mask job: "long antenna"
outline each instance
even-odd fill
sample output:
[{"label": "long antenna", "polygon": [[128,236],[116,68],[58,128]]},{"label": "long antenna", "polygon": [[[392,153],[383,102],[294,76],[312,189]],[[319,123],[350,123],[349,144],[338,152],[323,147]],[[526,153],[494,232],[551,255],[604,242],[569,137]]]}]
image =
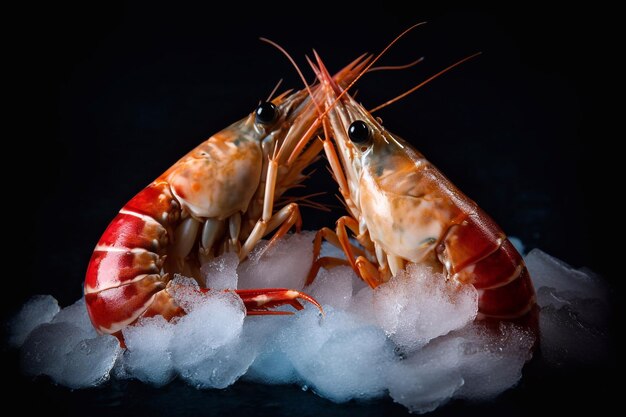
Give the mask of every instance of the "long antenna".
[{"label": "long antenna", "polygon": [[281,77],[271,92],[266,100],[266,101],[270,101],[278,89],[281,84],[282,84],[283,80]]},{"label": "long antenna", "polygon": [[414,29],[419,26],[423,25],[428,22],[424,21],[413,25],[405,30],[400,34],[385,47],[364,69],[338,96],[329,108],[323,113],[321,117],[324,117],[329,111],[347,92],[382,56],[399,40],[406,34]]},{"label": "long antenna", "polygon": [[394,70],[401,70],[411,68],[411,67],[416,65],[424,60],[424,57],[421,57],[410,63],[402,65],[388,66],[382,66],[374,67],[369,69],[368,72],[369,73],[377,71]]},{"label": "long antenna", "polygon": [[317,118],[320,119],[324,118],[330,111],[334,106],[350,89],[382,56],[399,40],[406,34],[414,29],[419,26],[423,25],[428,22],[424,21],[413,25],[405,30],[395,38],[365,67],[362,71],[336,98],[331,105],[327,107],[325,111]]},{"label": "long antenna", "polygon": [[372,113],[385,107],[401,99],[414,92],[425,85],[433,80],[465,62],[478,56],[482,54],[482,52],[478,52],[462,59],[442,70],[423,81],[414,87],[394,98],[384,103],[373,108],[368,112]]},{"label": "long antenna", "polygon": [[269,44],[273,46],[286,56],[288,60],[289,60],[296,70],[311,98],[318,112],[320,112],[320,108],[314,97],[309,85],[300,69],[294,60],[290,55],[285,49],[275,42],[263,37],[259,37],[260,40]]}]

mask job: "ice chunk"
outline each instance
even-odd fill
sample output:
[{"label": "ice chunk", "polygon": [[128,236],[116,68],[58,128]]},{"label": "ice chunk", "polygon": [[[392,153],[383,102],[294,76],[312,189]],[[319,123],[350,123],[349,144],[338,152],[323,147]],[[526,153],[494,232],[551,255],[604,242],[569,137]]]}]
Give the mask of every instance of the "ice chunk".
[{"label": "ice chunk", "polygon": [[367,399],[381,396],[385,391],[385,383],[380,376],[393,357],[393,345],[386,337],[383,331],[346,313],[329,308],[323,318],[313,310],[308,310],[298,314],[294,322],[282,336],[282,344],[288,357],[305,385],[310,387],[317,393],[335,402],[343,402],[355,398]]},{"label": "ice chunk", "polygon": [[200,291],[199,284],[194,279],[177,274],[175,274],[167,289],[168,292],[179,306],[180,306],[188,313],[192,311],[200,305],[206,300],[206,295]]},{"label": "ice chunk", "polygon": [[204,301],[179,320],[174,331],[174,342],[176,348],[184,344],[190,349],[186,350],[174,349],[180,359],[189,356],[196,356],[207,349],[220,346],[236,337],[241,331],[245,310],[241,299],[234,294],[227,292],[211,291],[203,295]]},{"label": "ice chunk", "polygon": [[213,348],[209,348],[200,355],[190,358],[181,359],[179,351],[177,354],[177,368],[184,379],[197,388],[225,388],[233,384],[243,375],[254,360],[256,351],[255,346],[249,343],[243,338],[237,337],[224,344]]},{"label": "ice chunk", "polygon": [[[254,358],[251,354],[243,349],[237,350],[245,313],[245,309],[241,300],[238,296],[231,292],[211,291],[203,295],[203,301],[195,306],[188,314],[180,319],[174,328],[174,332],[170,348],[174,365],[181,376],[195,386],[206,388],[223,388],[231,384],[243,374]],[[241,343],[242,349],[246,345]]]},{"label": "ice chunk", "polygon": [[374,309],[377,321],[396,344],[407,350],[419,348],[432,339],[464,326],[475,318],[477,313],[477,293],[472,285],[460,285],[452,280],[446,280],[444,275],[434,272],[430,267],[422,265],[410,265],[407,269],[376,289],[373,296]]},{"label": "ice chunk", "polygon": [[[343,249],[337,247],[333,245],[326,241],[324,241],[321,246],[320,257],[331,257],[341,259],[347,259],[343,250]],[[362,247],[355,238],[350,238],[349,240],[351,244],[355,247],[363,248]]]},{"label": "ice chunk", "polygon": [[492,398],[514,385],[521,379],[523,366],[532,356],[532,348],[535,342],[535,337],[530,329],[508,322],[501,322],[496,329],[482,322],[476,322],[455,333],[464,339],[459,366],[464,382],[456,396],[471,399],[487,399]]},{"label": "ice chunk", "polygon": [[201,272],[205,281],[207,288],[216,289],[236,289],[238,281],[237,268],[239,261],[238,256],[234,253],[228,252],[210,261],[201,267]]},{"label": "ice chunk", "polygon": [[354,295],[351,301],[351,304],[348,310],[352,315],[366,322],[379,325],[377,320],[374,301],[374,292],[370,287],[366,287],[354,292]]},{"label": "ice chunk", "polygon": [[460,357],[464,340],[458,337],[445,337],[430,344],[406,358],[392,363],[386,370],[384,374],[389,392],[392,399],[408,408],[411,412],[422,413],[431,411],[449,400],[464,383],[459,367]]},{"label": "ice chunk", "polygon": [[285,330],[293,323],[293,317],[285,316],[280,317],[275,317],[270,320],[263,317],[251,317],[247,319],[244,325],[244,333],[247,339],[253,344],[258,347],[257,355],[244,377],[244,379],[256,382],[271,384],[290,384],[298,381],[298,376],[294,367],[284,351],[281,336]]},{"label": "ice chunk", "polygon": [[[536,288],[546,287],[553,288],[569,299],[575,298],[607,300],[608,289],[604,281],[599,277],[588,271],[575,269],[564,262],[553,257],[538,249],[533,249],[525,258],[526,264]],[[553,299],[545,298],[539,301],[541,306],[554,303]]]},{"label": "ice chunk", "polygon": [[121,350],[118,340],[112,336],[102,336],[86,339],[83,331],[76,326],[65,322],[41,325],[29,335],[21,350],[21,363],[23,371],[30,375],[48,375],[56,382],[74,388],[82,388],[96,385],[108,379],[111,370]]},{"label": "ice chunk", "polygon": [[297,234],[289,234],[277,241],[272,247],[268,248],[263,245],[259,245],[249,259],[240,265],[238,269],[239,279],[239,288],[288,288],[298,290],[303,288],[310,267],[312,263],[312,244],[315,234],[311,232],[304,232]]},{"label": "ice chunk", "polygon": [[574,363],[583,364],[593,364],[603,360],[608,352],[608,330],[609,300],[607,284],[600,277],[586,270],[578,270],[563,262],[537,249],[533,249],[525,259],[528,268],[533,280],[537,293],[538,304],[542,307],[540,314],[541,345],[542,357],[549,365],[562,366]]},{"label": "ice chunk", "polygon": [[20,359],[23,371],[30,375],[48,375],[56,382],[72,388],[81,388],[98,385],[109,378],[110,371],[121,351],[118,340],[112,336],[98,336],[90,323],[83,298],[60,311],[56,302],[52,297],[47,296],[47,307],[44,311],[57,313],[50,323],[40,325],[30,332],[22,346]]},{"label": "ice chunk", "polygon": [[110,373],[117,359],[122,351],[118,340],[114,336],[108,335],[104,335],[94,338],[81,340],[63,357],[63,370],[58,382],[71,388],[81,388],[92,387],[100,384],[109,379]]},{"label": "ice chunk", "polygon": [[431,411],[452,398],[486,399],[491,398],[517,383],[521,377],[521,371],[525,362],[530,359],[534,338],[530,331],[510,323],[503,323],[497,328],[491,328],[479,322],[434,340],[421,349],[413,352],[403,359],[392,364],[386,371],[390,396],[397,402],[418,413]]},{"label": "ice chunk", "polygon": [[22,345],[33,329],[42,324],[50,322],[60,309],[56,299],[49,295],[35,295],[23,305],[19,312],[8,322],[8,344],[14,347],[18,347]]},{"label": "ice chunk", "polygon": [[65,362],[64,356],[71,351],[76,344],[80,341],[83,334],[80,328],[72,324],[66,323],[49,323],[40,325],[33,331],[29,335],[22,346],[21,351],[21,363],[23,371],[27,374],[32,376],[41,375],[50,375],[54,381],[60,382]]},{"label": "ice chunk", "polygon": [[293,365],[289,359],[282,350],[278,349],[262,350],[255,358],[244,377],[245,380],[273,385],[291,384],[297,382],[299,378]]},{"label": "ice chunk", "polygon": [[351,303],[353,291],[353,277],[355,274],[349,266],[340,266],[329,270],[321,269],[312,285],[307,287],[305,291],[316,299],[320,304],[334,307],[338,309],[346,310]]},{"label": "ice chunk", "polygon": [[123,364],[127,373],[140,380],[159,386],[167,384],[174,376],[174,368],[169,348],[174,334],[174,324],[167,321],[161,316],[141,319],[136,325],[125,328],[123,334],[127,349],[123,357]]},{"label": "ice chunk", "polygon": [[63,322],[72,324],[78,327],[84,334],[84,338],[92,338],[97,336],[97,333],[94,328],[88,315],[84,297],[83,297],[71,305],[64,308],[56,315],[52,321],[54,323],[61,323]]}]

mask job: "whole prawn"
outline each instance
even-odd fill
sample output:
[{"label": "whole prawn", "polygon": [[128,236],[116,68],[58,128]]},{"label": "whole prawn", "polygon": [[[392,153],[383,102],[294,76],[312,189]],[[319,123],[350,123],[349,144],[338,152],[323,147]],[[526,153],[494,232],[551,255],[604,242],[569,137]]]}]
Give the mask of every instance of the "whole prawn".
[{"label": "whole prawn", "polygon": [[[410,263],[425,263],[444,273],[447,277],[461,283],[472,284],[479,292],[479,318],[514,319],[524,317],[535,307],[535,293],[528,271],[521,257],[504,233],[490,217],[456,187],[435,167],[407,142],[385,129],[377,119],[354,99],[330,77],[321,59],[316,53],[317,64],[311,64],[324,89],[326,111],[324,149],[349,214],[340,218],[335,231],[325,228],[318,232],[314,247],[314,264],[306,282],[311,283],[319,268],[348,263],[361,278],[373,288],[387,281]],[[319,258],[322,237],[344,250],[348,261],[334,258]],[[353,233],[363,249],[350,244],[347,228]],[[333,137],[336,148],[328,138]]]},{"label": "whole prawn", "polygon": [[[142,317],[161,315],[168,319],[185,314],[167,289],[174,272],[195,278],[204,287],[200,272],[202,263],[224,252],[236,252],[242,261],[258,241],[276,229],[272,241],[283,235],[294,225],[299,231],[301,220],[297,204],[291,202],[274,213],[274,204],[283,193],[306,178],[302,171],[317,158],[323,146],[314,142],[306,148],[301,143],[314,134],[319,126],[315,101],[321,100],[321,91],[318,85],[294,93],[286,92],[269,101],[263,102],[248,116],[212,136],[182,158],[127,203],[109,225],[96,245],[87,269],[84,285],[85,299],[91,322],[99,333],[114,334],[123,343],[121,329]],[[288,304],[297,309],[303,308],[298,299],[320,306],[314,299],[299,291],[281,288],[234,290],[242,299],[248,314],[289,314],[288,312],[268,310],[274,307]],[[349,82],[365,63],[358,59],[336,74],[336,83]]]}]

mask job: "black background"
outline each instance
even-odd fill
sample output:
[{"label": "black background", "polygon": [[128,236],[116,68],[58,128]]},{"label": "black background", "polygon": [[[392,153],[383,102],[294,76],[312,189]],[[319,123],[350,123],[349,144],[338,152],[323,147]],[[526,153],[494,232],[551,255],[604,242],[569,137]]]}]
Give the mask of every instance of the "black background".
[{"label": "black background", "polygon": [[[1,306],[3,315],[14,311],[32,294],[52,294],[65,306],[80,297],[85,269],[92,249],[105,227],[122,205],[175,161],[202,140],[252,111],[282,77],[286,88],[302,86],[289,62],[275,50],[257,39],[265,35],[287,49],[310,76],[303,57],[315,48],[333,72],[364,52],[378,52],[402,30],[421,20],[430,22],[407,35],[382,59],[381,64],[404,64],[424,55],[424,62],[409,70],[369,74],[359,84],[359,98],[369,108],[393,97],[455,61],[480,50],[483,54],[379,113],[386,127],[410,141],[497,221],[507,233],[521,238],[528,248],[537,247],[577,267],[586,266],[601,274],[618,290],[618,249],[610,237],[618,235],[622,207],[614,200],[622,188],[615,185],[620,166],[609,142],[623,135],[604,96],[620,98],[614,83],[617,27],[610,10],[536,8],[526,4],[505,9],[438,7],[416,4],[417,13],[390,2],[383,2],[374,10],[359,6],[307,4],[289,6],[263,1],[249,7],[242,4],[219,4],[224,10],[186,5],[106,2],[30,9],[7,15],[17,23],[8,42],[6,67],[12,74],[5,79],[14,130],[5,132],[5,139],[18,144],[18,153],[4,151],[6,174],[7,241],[14,250],[4,254],[10,295]],[[305,230],[333,224],[342,211],[333,195],[336,187],[323,168],[318,170],[306,192],[327,191],[329,196],[320,200],[337,206],[332,214],[303,210]],[[594,401],[601,391],[569,382],[567,388]],[[600,376],[588,370],[579,379]],[[18,252],[29,258],[25,263],[17,261]]]}]

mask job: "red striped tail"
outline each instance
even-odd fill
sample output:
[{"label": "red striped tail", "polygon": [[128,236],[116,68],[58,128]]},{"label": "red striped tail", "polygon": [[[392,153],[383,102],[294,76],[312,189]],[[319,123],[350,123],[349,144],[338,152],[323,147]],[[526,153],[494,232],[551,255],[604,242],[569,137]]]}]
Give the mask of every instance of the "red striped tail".
[{"label": "red striped tail", "polygon": [[535,293],[530,276],[521,256],[501,230],[484,212],[480,211],[461,223],[451,227],[438,250],[439,259],[447,268],[449,275],[461,282],[473,284],[479,293],[479,314],[483,317],[490,317],[504,319],[513,319],[523,316],[533,309],[535,302]]},{"label": "red striped tail", "polygon": [[84,285],[84,290],[88,313],[95,328],[101,333],[114,334],[141,316],[154,314],[153,305],[156,301],[161,311],[157,314],[175,315],[180,313],[180,308],[172,304],[164,290],[169,279],[168,274],[162,274],[163,259],[162,254],[168,243],[168,231],[171,220],[177,216],[178,205],[165,182],[155,182],[143,190],[127,203],[109,225],[100,239],[93,253],[87,269]]}]

